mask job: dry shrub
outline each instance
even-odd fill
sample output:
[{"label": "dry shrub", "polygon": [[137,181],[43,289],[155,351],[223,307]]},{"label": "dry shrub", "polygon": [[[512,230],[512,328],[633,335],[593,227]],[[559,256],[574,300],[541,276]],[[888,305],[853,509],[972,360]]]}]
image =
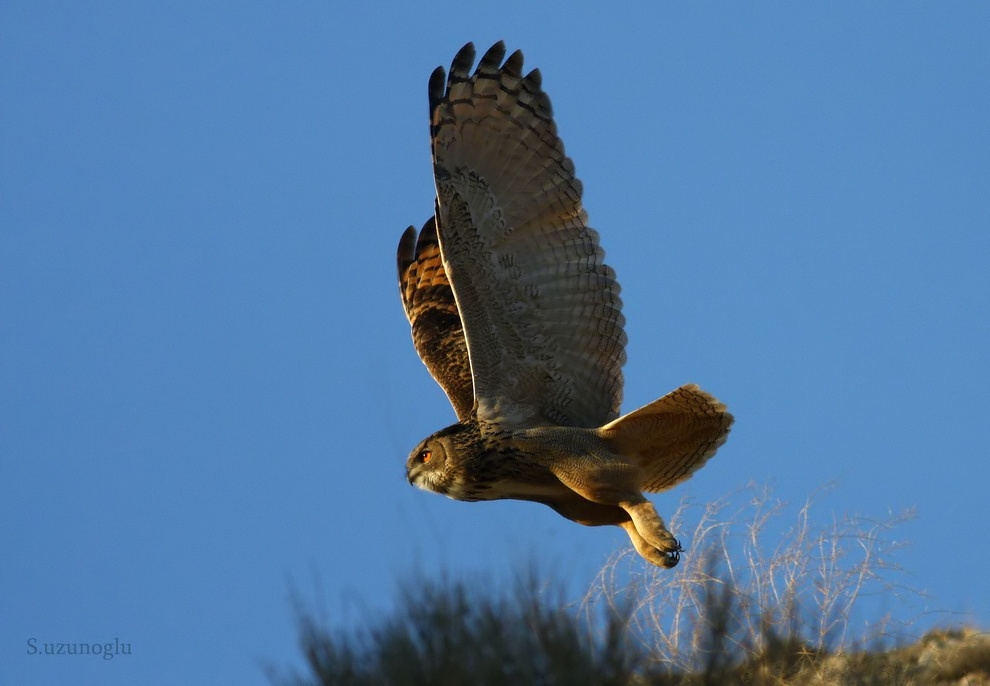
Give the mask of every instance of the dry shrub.
[{"label": "dry shrub", "polygon": [[671,530],[684,534],[690,548],[673,571],[644,567],[632,553],[623,552],[606,565],[585,600],[585,606],[630,607],[630,634],[640,642],[658,673],[729,675],[744,672],[756,680],[764,672],[772,684],[826,653],[870,645],[875,648],[895,642],[890,614],[872,620],[864,631],[856,631],[852,621],[858,605],[865,597],[883,594],[884,601],[904,595],[905,589],[891,582],[901,570],[891,560],[900,545],[889,538],[890,531],[912,515],[908,512],[880,521],[853,515],[821,527],[810,516],[818,493],[797,510],[796,521],[775,538],[775,533],[789,508],[766,487],[752,486],[703,506],[684,501],[669,522]]},{"label": "dry shrub", "polygon": [[562,583],[542,580],[532,569],[510,590],[501,592],[487,580],[421,579],[402,588],[394,613],[365,619],[364,625],[332,632],[299,604],[300,638],[310,674],[281,677],[269,670],[273,682],[295,685],[366,684],[544,684],[637,686],[839,684],[843,685],[957,683],[982,684],[990,669],[990,637],[976,632],[933,632],[916,644],[897,648],[907,634],[895,634],[888,614],[877,618],[876,606],[910,594],[892,581],[901,572],[891,559],[900,546],[890,539],[891,530],[910,516],[909,512],[880,521],[854,516],[815,525],[813,497],[796,511],[793,525],[781,526],[794,512],[767,489],[753,486],[709,504],[683,503],[671,520],[671,529],[682,534],[691,548],[674,571],[649,567],[632,551],[619,554],[603,569],[585,598],[576,604],[566,600]]},{"label": "dry shrub", "polygon": [[541,684],[547,686],[626,686],[638,671],[641,657],[626,640],[626,618],[612,613],[596,623],[600,638],[579,620],[573,606],[558,589],[546,588],[529,572],[510,590],[499,593],[490,584],[443,579],[404,585],[395,613],[376,622],[344,632],[332,633],[308,611],[300,612],[301,644],[311,674],[282,676],[269,669],[271,680],[287,686],[334,685],[361,686],[416,685],[429,686],[492,686],[504,684]]}]

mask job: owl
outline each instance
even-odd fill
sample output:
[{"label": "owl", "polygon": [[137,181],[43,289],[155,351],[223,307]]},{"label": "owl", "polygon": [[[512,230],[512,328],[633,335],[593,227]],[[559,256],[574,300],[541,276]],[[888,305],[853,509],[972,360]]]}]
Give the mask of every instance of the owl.
[{"label": "owl", "polygon": [[682,548],[644,493],[662,492],[688,479],[726,441],[733,419],[726,406],[694,385],[685,385],[635,411],[620,416],[626,337],[617,280],[581,205],[582,187],[560,140],[538,69],[523,75],[523,54],[518,50],[507,57],[501,41],[488,50],[472,72],[476,52],[470,42],[455,55],[448,74],[439,66],[429,80],[430,133],[436,192],[435,213],[419,231],[409,226],[398,245],[398,272],[401,298],[417,353],[450,400],[458,421],[420,441],[406,461],[407,480],[417,487],[463,501],[514,499],[544,503],[569,520],[588,526],[615,525],[624,528],[640,556],[666,569],[677,565]]}]

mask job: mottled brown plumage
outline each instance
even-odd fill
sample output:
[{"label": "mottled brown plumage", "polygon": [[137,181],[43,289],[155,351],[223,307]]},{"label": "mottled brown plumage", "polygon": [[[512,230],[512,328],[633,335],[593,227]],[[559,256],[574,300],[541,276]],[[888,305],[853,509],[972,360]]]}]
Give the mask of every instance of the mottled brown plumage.
[{"label": "mottled brown plumage", "polygon": [[398,267],[403,306],[411,325],[414,345],[432,375],[442,387],[452,404],[459,421],[471,418],[474,401],[472,376],[463,329],[454,296],[442,264],[435,219],[431,217],[417,236],[415,228],[410,226],[403,235],[398,252]]},{"label": "mottled brown plumage", "polygon": [[681,548],[643,493],[664,491],[690,477],[726,439],[733,418],[721,403],[691,384],[620,418],[626,340],[618,285],[581,204],[582,187],[560,141],[538,70],[522,76],[523,56],[518,50],[505,59],[505,46],[498,42],[483,56],[472,74],[475,52],[469,43],[455,56],[448,75],[439,67],[429,81],[432,150],[437,193],[436,212],[419,233],[409,226],[397,250],[400,292],[417,351],[452,403],[459,422],[428,437],[411,453],[406,470],[412,484],[460,500],[522,499],[546,504],[568,519],[587,525],[621,525],[639,553],[656,565],[675,566]]}]

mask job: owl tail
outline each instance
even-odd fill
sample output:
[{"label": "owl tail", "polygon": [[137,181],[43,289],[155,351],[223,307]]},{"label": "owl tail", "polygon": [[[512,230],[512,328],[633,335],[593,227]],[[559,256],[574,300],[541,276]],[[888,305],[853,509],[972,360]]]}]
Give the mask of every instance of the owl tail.
[{"label": "owl tail", "polygon": [[733,419],[726,406],[694,384],[683,386],[648,404],[607,424],[599,429],[600,435],[612,445],[614,450],[639,466],[642,471],[642,490],[649,492],[662,492],[686,480],[708,460],[727,439]]}]

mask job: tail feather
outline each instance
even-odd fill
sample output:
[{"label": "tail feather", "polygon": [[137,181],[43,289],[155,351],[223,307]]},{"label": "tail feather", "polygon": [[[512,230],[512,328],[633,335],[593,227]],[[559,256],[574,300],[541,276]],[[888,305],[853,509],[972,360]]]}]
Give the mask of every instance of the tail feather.
[{"label": "tail feather", "polygon": [[613,421],[599,429],[600,435],[613,446],[614,450],[632,460],[643,471],[642,490],[649,492],[662,492],[686,480],[705,463],[727,439],[733,419],[726,406],[694,384],[681,387],[653,402]]}]

